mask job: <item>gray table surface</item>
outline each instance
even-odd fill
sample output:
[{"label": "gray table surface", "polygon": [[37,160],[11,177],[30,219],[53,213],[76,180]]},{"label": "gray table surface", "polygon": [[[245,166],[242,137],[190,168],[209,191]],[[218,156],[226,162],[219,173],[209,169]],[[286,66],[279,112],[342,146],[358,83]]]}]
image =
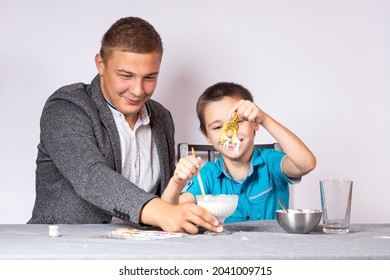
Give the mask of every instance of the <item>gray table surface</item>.
[{"label": "gray table surface", "polygon": [[134,259],[138,260],[173,259],[178,260],[233,259],[254,259],[258,260],[265,259],[276,260],[301,259],[305,260],[312,259],[346,259],[350,260],[363,259],[381,259],[390,260],[390,224],[352,224],[348,234],[323,234],[321,224],[312,232],[308,234],[290,234],[283,231],[275,221],[269,220],[226,225],[225,227],[233,232],[231,235],[216,235],[212,236],[203,234],[193,235],[184,234],[178,238],[158,240],[141,240],[104,238],[110,231],[123,226],[114,224],[66,225],[59,225],[60,237],[48,237],[48,225],[25,225],[21,224],[9,225],[0,225],[0,259],[7,260],[28,260],[33,259],[46,260],[50,259],[65,260],[97,259],[127,260]]}]

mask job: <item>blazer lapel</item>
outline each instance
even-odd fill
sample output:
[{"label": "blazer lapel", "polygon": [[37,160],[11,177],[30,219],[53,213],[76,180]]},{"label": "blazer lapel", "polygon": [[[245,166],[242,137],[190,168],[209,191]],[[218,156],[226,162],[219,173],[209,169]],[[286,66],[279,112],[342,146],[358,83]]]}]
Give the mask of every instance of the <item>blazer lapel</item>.
[{"label": "blazer lapel", "polygon": [[96,104],[99,111],[101,121],[103,125],[106,129],[112,144],[114,156],[115,166],[115,170],[121,174],[121,153],[120,138],[116,126],[114,119],[110,110],[103,96],[103,94],[100,88],[99,79],[99,75],[97,75],[91,83],[90,92],[92,98]]},{"label": "blazer lapel", "polygon": [[153,138],[155,142],[156,147],[159,158],[161,179],[159,191],[161,196],[163,190],[168,183],[170,178],[169,169],[170,164],[168,154],[169,146],[168,148],[166,137],[165,126],[162,122],[161,118],[158,117],[158,111],[154,110],[152,102],[147,102],[147,105],[150,111],[150,124],[152,131]]}]

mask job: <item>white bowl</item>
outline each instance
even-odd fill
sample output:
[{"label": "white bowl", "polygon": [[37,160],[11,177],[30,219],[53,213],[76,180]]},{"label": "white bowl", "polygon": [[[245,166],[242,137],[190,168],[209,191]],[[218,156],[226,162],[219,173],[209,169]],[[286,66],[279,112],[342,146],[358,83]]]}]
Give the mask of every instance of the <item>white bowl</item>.
[{"label": "white bowl", "polygon": [[223,224],[224,220],[233,214],[237,207],[238,201],[238,195],[228,195],[223,194],[219,195],[197,195],[196,200],[198,205],[206,209],[217,218],[219,222]]}]

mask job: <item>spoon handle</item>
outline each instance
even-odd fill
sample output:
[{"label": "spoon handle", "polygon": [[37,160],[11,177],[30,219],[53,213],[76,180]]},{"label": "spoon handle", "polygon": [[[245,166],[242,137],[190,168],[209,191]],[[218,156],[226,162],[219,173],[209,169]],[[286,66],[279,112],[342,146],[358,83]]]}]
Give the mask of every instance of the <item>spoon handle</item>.
[{"label": "spoon handle", "polygon": [[[200,173],[200,169],[199,168],[197,176],[199,183],[202,195],[203,196],[205,196],[204,186],[202,180]],[[194,149],[192,146],[192,154],[196,159],[196,154]]]},{"label": "spoon handle", "polygon": [[279,204],[286,213],[288,213],[288,211],[283,202],[279,199],[278,200]]}]

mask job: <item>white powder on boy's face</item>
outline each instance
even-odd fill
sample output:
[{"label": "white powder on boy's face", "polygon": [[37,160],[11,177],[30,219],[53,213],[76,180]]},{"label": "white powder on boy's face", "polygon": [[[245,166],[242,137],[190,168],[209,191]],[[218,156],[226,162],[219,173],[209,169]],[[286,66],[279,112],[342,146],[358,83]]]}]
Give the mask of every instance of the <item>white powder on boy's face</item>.
[{"label": "white powder on boy's face", "polygon": [[237,155],[239,153],[240,141],[238,137],[236,137],[232,139],[234,149]]},{"label": "white powder on boy's face", "polygon": [[227,141],[221,142],[222,146],[226,147],[224,148],[229,148],[230,146],[231,145],[232,145],[235,152],[236,153],[238,154],[239,153],[239,149],[241,141],[237,138],[239,137],[232,137],[232,140],[228,139]]}]

